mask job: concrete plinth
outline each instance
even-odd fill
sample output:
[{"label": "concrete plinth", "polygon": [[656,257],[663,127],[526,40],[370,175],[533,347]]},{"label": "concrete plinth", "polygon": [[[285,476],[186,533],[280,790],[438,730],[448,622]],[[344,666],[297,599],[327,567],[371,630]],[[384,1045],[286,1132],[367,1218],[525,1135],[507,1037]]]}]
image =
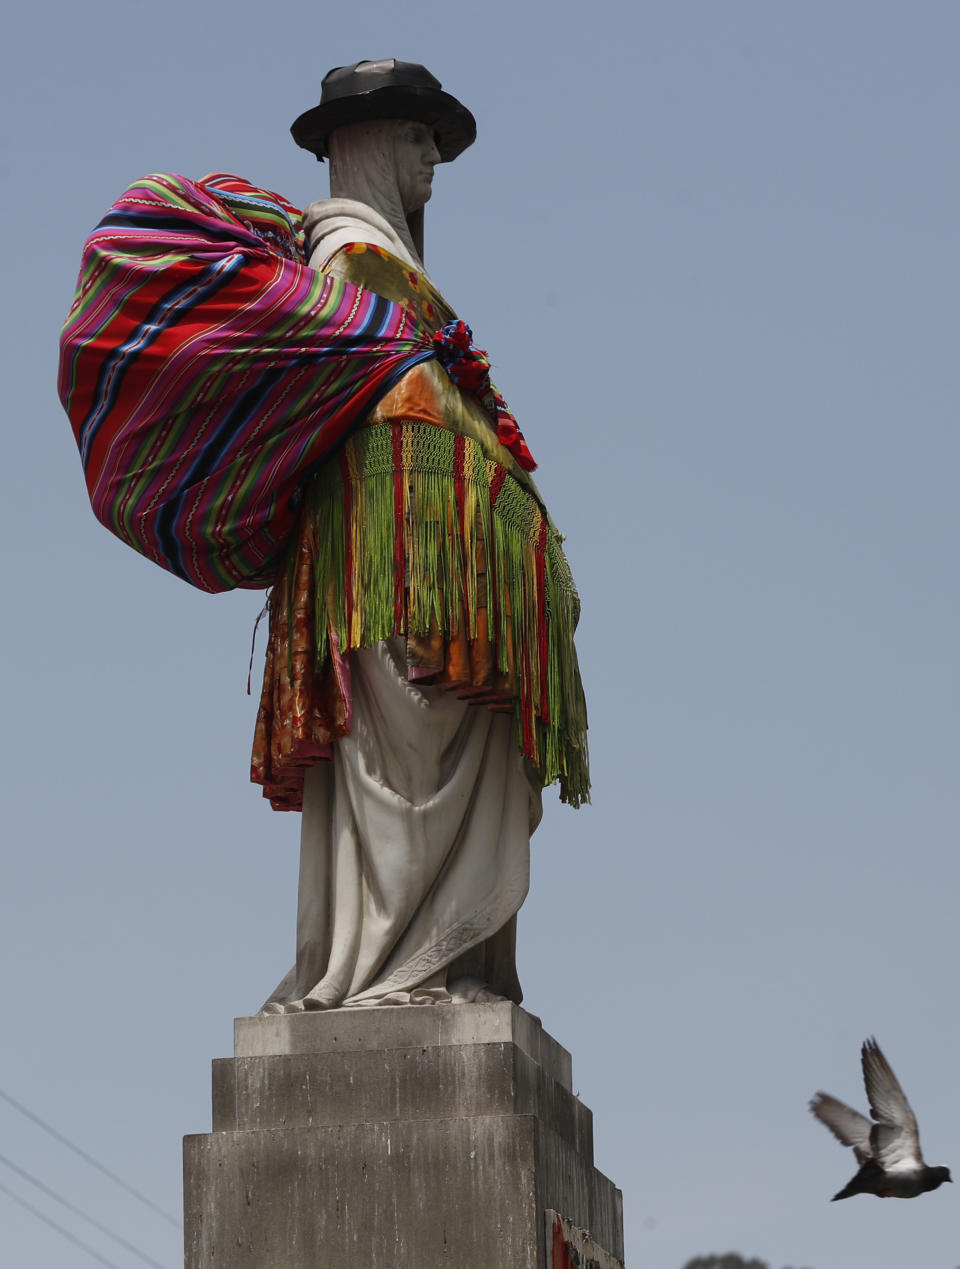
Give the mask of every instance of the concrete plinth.
[{"label": "concrete plinth", "polygon": [[507,1003],[387,1007],[236,1020],[234,1058],[213,1062],[213,1133],[184,1140],[186,1269],[565,1269],[569,1265],[615,1269],[623,1259],[621,1198],[613,1184],[593,1167],[592,1115],[572,1093],[570,1055],[525,1011]]}]

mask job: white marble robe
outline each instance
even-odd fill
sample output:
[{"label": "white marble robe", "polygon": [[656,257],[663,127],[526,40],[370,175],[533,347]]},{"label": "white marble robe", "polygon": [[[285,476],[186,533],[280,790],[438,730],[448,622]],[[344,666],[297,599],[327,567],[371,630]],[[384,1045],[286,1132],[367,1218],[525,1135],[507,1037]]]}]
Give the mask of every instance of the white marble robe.
[{"label": "white marble robe", "polygon": [[[513,717],[468,704],[442,688],[416,686],[407,680],[403,640],[394,639],[350,656],[354,711],[351,733],[336,744],[333,761],[318,763],[307,772],[304,791],[296,967],[273,999],[300,1002],[308,1008],[476,999],[476,991],[517,995],[512,964],[496,966],[497,982],[484,981],[484,958],[464,956],[509,926],[528,890],[530,835],[540,818],[540,790],[517,747]],[[461,969],[447,982],[447,969],[457,961]]]}]

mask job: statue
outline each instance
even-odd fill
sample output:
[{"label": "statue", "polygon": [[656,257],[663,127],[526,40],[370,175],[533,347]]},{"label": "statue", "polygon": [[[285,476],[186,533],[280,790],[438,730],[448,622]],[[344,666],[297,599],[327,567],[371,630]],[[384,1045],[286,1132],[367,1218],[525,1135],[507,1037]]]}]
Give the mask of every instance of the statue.
[{"label": "statue", "polygon": [[522,998],[514,961],[516,914],[527,892],[530,836],[539,821],[541,788],[559,779],[562,797],[576,806],[587,797],[586,718],[573,638],[579,606],[562,547],[530,472],[535,464],[515,421],[488,377],[488,360],[432,282],[423,264],[423,215],[437,164],[455,159],[475,138],[474,117],[421,66],[390,59],[338,68],[324,77],[321,104],[300,117],[291,129],[298,143],[330,163],[331,198],[310,205],[302,219],[286,200],[234,177],[148,177],[120,199],[88,241],[78,294],[63,334],[60,391],[78,438],[95,512],[110,528],[157,562],[209,590],[270,584],[270,628],[251,773],[276,809],[302,809],[296,963],[264,1005],[265,1012]]}]

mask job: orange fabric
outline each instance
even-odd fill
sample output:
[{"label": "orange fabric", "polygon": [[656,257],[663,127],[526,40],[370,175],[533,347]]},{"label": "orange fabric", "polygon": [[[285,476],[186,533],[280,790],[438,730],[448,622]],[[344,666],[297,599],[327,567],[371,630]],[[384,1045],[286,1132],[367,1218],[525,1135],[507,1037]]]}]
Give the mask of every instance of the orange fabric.
[{"label": "orange fabric", "polygon": [[270,595],[270,625],[262,690],[255,731],[251,771],[252,781],[261,784],[274,809],[301,809],[304,770],[311,762],[330,757],[330,744],[349,731],[349,671],[340,659],[332,656],[323,668],[317,668],[315,629],[315,565],[308,528],[301,522],[289,565],[279,577]]},{"label": "orange fabric", "polygon": [[435,363],[422,363],[408,371],[393,388],[385,394],[370,413],[365,422],[370,425],[383,423],[395,419],[419,420],[439,426],[445,426],[441,404],[438,400]]}]

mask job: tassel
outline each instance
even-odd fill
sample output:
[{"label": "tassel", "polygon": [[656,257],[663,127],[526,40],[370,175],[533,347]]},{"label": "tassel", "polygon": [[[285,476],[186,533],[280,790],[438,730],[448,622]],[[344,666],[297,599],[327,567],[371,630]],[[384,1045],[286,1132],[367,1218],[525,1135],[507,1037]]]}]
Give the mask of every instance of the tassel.
[{"label": "tassel", "polygon": [[[586,712],[573,638],[580,606],[557,531],[533,495],[484,453],[478,442],[423,422],[395,422],[359,430],[342,446],[338,462],[326,464],[316,475],[305,500],[305,512],[316,527],[316,633],[318,666],[329,658],[332,631],[343,653],[398,635],[426,636],[436,628],[446,640],[458,636],[462,618],[468,639],[477,637],[479,611],[485,606],[497,672],[513,676],[518,745],[539,770],[545,785],[559,780],[561,799],[575,806],[588,799],[589,784],[586,741]],[[481,594],[478,552],[485,556],[485,588]]]}]

